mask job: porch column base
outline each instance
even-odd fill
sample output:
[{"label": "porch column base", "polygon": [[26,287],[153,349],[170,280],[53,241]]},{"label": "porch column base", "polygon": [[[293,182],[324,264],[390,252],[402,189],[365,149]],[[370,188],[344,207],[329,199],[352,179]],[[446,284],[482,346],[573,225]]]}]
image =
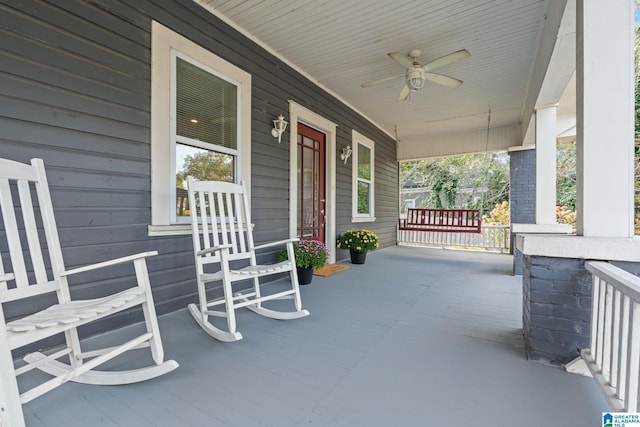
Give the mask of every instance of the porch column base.
[{"label": "porch column base", "polygon": [[[517,235],[525,233],[530,234],[572,234],[572,226],[568,224],[537,224],[511,223],[511,234],[512,242],[515,242]],[[513,275],[523,275],[522,266],[523,256],[521,251],[514,245],[513,269],[512,272]]]},{"label": "porch column base", "polygon": [[525,340],[525,352],[529,359],[563,366],[579,356],[581,350],[590,346],[590,333],[592,290],[592,275],[584,268],[585,260],[600,260],[614,262],[617,266],[633,272],[640,270],[640,238],[599,238],[595,237],[521,234],[516,237],[516,247],[523,255],[523,333]]}]

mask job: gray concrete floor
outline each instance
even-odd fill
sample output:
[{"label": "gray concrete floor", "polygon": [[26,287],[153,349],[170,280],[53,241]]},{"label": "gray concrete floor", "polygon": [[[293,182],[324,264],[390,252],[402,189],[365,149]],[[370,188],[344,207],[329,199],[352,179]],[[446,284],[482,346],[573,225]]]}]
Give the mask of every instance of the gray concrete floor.
[{"label": "gray concrete floor", "polygon": [[[609,410],[594,381],[525,359],[521,334],[521,278],[510,276],[512,257],[505,255],[407,247],[396,247],[370,252],[365,265],[349,265],[350,269],[326,278],[314,276],[312,284],[302,287],[303,305],[312,312],[308,318],[289,321],[268,320],[246,310],[239,312],[239,328],[245,339],[235,343],[219,343],[201,331],[185,309],[159,318],[167,356],[180,362],[180,368],[162,377],[134,385],[102,387],[68,383],[24,406],[28,426],[302,426],[496,426],[600,426],[601,411]],[[141,351],[136,364],[147,358]]]}]

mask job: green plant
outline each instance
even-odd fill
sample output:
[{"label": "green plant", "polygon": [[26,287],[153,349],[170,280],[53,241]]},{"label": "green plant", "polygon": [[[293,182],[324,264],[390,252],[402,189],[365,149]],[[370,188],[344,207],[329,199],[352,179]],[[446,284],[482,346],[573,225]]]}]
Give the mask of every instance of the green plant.
[{"label": "green plant", "polygon": [[369,230],[356,230],[352,229],[347,231],[341,235],[337,241],[337,247],[341,249],[346,249],[363,252],[376,249],[379,245],[377,235]]},{"label": "green plant", "polygon": [[[297,267],[305,268],[307,267],[311,267],[315,270],[326,264],[329,255],[326,246],[321,242],[317,240],[303,240],[293,243],[294,254]],[[280,262],[288,259],[287,249],[283,248],[278,255],[278,261]]]}]

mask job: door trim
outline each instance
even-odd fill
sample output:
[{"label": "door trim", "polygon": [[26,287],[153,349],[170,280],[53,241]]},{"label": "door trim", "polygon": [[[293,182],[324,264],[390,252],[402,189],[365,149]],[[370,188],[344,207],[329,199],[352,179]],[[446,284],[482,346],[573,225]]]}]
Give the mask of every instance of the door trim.
[{"label": "door trim", "polygon": [[289,202],[289,234],[291,238],[296,237],[297,229],[297,161],[297,125],[299,121],[321,132],[326,135],[325,148],[325,196],[326,202],[325,209],[327,213],[325,225],[325,242],[330,255],[329,262],[334,264],[336,257],[335,241],[336,225],[335,219],[336,209],[335,203],[336,195],[336,152],[336,124],[295,102],[289,99],[290,143],[290,164],[289,169],[290,175]]}]

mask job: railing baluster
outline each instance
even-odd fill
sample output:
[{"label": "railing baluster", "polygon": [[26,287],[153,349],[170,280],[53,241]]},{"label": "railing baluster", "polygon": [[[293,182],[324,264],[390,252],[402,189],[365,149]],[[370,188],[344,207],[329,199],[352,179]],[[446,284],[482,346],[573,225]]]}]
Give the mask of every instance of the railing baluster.
[{"label": "railing baluster", "polygon": [[613,295],[613,334],[611,346],[612,351],[611,356],[611,375],[608,377],[612,387],[616,388],[618,384],[618,363],[620,363],[620,306],[620,299],[622,295],[619,290],[616,289]]},{"label": "railing baluster", "polygon": [[[594,275],[592,283],[593,283],[592,294],[592,319],[597,319],[596,314],[598,313],[599,301],[598,302],[599,291],[601,284],[601,280],[598,276]],[[590,346],[592,350],[591,356],[595,358],[595,354],[593,353],[597,347],[598,326],[597,322],[593,321],[591,323]]]},{"label": "railing baluster", "polygon": [[610,381],[613,388],[617,387],[619,379],[618,377],[619,373],[620,352],[621,338],[620,334],[621,312],[621,300],[622,294],[619,290],[615,290],[614,298],[613,319],[613,334],[612,351],[611,370]]},{"label": "railing baluster", "polygon": [[612,305],[613,301],[613,288],[609,283],[605,287],[605,307],[603,331],[602,370],[603,375],[608,382],[611,382],[611,357],[612,349],[613,317]]},{"label": "railing baluster", "polygon": [[631,301],[628,296],[624,296],[623,299],[622,328],[622,336],[620,354],[621,355],[620,366],[619,384],[617,394],[620,400],[624,402],[626,400],[627,392],[627,381],[629,369],[628,360],[629,362],[629,346],[630,338],[629,334],[630,316],[630,305]]},{"label": "railing baluster", "polygon": [[604,392],[613,411],[637,412],[639,407],[640,383],[640,278],[609,263],[589,261],[585,264],[587,269],[593,276],[593,294],[591,320],[591,348],[583,350],[582,354],[593,376]]},{"label": "railing baluster", "polygon": [[597,321],[597,332],[596,339],[595,356],[596,364],[599,370],[602,370],[603,356],[604,330],[605,305],[606,301],[605,299],[606,289],[606,282],[603,282],[599,288],[598,298]]},{"label": "railing baluster", "polygon": [[629,385],[628,397],[625,402],[625,407],[628,412],[637,412],[638,406],[638,402],[640,367],[640,303],[633,302],[632,318],[631,323],[631,333],[630,352],[629,359],[630,363],[629,374]]}]

